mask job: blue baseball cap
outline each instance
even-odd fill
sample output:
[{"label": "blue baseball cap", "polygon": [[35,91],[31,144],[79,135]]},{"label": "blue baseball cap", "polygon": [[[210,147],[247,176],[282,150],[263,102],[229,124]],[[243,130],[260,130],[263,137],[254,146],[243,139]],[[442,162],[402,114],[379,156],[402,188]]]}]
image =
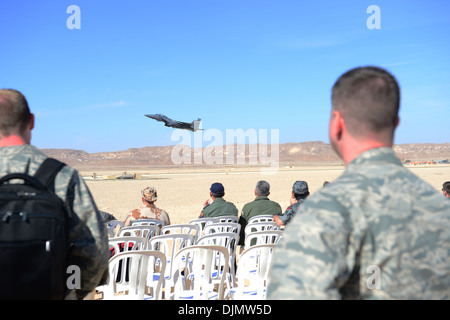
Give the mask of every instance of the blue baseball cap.
[{"label": "blue baseball cap", "polygon": [[210,191],[215,194],[224,194],[224,188],[222,184],[217,182],[211,185]]}]

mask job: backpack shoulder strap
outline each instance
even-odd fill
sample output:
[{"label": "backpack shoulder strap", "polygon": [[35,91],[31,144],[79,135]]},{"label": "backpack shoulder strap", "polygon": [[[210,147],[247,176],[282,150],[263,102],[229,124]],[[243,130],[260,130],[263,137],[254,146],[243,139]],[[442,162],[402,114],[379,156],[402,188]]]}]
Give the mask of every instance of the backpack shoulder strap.
[{"label": "backpack shoulder strap", "polygon": [[54,191],[54,180],[57,174],[65,165],[64,163],[52,158],[47,158],[41,165],[36,172],[34,176],[36,178],[45,186],[51,190]]}]

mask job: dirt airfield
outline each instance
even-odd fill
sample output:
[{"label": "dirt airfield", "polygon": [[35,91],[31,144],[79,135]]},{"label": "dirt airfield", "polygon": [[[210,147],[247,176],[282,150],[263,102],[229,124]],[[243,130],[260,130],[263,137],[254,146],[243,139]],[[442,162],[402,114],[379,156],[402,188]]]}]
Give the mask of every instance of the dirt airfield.
[{"label": "dirt airfield", "polygon": [[[246,166],[243,167],[213,167],[181,168],[137,169],[127,168],[127,174],[136,174],[142,178],[132,179],[103,180],[102,176],[123,174],[120,170],[109,170],[111,169],[93,171],[88,168],[79,170],[83,176],[96,202],[99,209],[114,215],[119,220],[124,221],[128,213],[142,204],[140,193],[145,187],[152,186],[156,188],[158,193],[157,207],[164,209],[170,216],[171,224],[187,223],[191,220],[198,218],[204,203],[209,197],[209,189],[212,183],[219,182],[225,186],[225,200],[233,202],[240,212],[243,206],[254,199],[254,190],[256,183],[261,179],[270,182],[271,192],[268,198],[279,203],[284,211],[288,206],[293,183],[297,180],[302,180],[306,181],[312,194],[322,187],[324,181],[333,181],[344,172],[344,166],[319,166],[281,167],[269,170]],[[407,168],[441,192],[443,182],[450,180],[450,165],[430,165],[428,166],[407,166]],[[95,171],[96,179],[92,178]]]}]

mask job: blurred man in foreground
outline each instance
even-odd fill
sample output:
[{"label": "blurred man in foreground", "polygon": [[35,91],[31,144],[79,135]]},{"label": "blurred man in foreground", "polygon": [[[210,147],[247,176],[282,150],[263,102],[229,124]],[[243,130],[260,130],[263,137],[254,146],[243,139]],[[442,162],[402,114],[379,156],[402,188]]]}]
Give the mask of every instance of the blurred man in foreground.
[{"label": "blurred man in foreground", "polygon": [[400,89],[395,78],[385,70],[375,67],[362,67],[348,71],[337,80],[332,91],[332,106],[329,124],[329,139],[334,150],[344,162],[346,169],[342,176],[308,198],[294,219],[286,228],[284,235],[275,251],[267,299],[450,299],[450,203],[434,188],[404,168],[392,149],[395,130],[399,122]]}]

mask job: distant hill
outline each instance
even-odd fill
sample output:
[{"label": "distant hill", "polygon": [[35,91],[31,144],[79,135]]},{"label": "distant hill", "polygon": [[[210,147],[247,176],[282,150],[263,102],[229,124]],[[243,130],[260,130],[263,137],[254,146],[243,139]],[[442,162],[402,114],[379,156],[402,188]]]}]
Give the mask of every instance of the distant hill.
[{"label": "distant hill", "polygon": [[[194,160],[194,156],[199,150],[193,150],[186,146],[167,146],[165,147],[151,147],[133,148],[121,151],[90,153],[82,150],[62,149],[41,149],[44,153],[77,168],[92,168],[133,167],[170,167],[179,165],[172,160],[172,151],[176,157],[181,158],[183,154],[191,153],[183,165],[199,165]],[[313,141],[298,143],[285,143],[279,145],[279,165],[313,165],[342,164],[342,162],[333,151],[330,145],[321,141]],[[230,161],[227,165],[239,165],[238,158],[247,165],[264,165],[263,159],[271,160],[271,146],[261,145],[262,146],[247,145],[245,146],[235,146],[228,150],[226,146],[217,147],[211,150],[205,149],[201,150],[210,161],[202,164],[208,165],[227,164],[227,156],[234,155],[234,160]],[[450,143],[439,144],[425,143],[416,144],[405,144],[395,145],[394,149],[398,157],[404,161],[426,161],[450,159]],[[249,154],[257,155],[255,159],[249,158]],[[264,151],[267,151],[267,157],[264,158]]]}]

